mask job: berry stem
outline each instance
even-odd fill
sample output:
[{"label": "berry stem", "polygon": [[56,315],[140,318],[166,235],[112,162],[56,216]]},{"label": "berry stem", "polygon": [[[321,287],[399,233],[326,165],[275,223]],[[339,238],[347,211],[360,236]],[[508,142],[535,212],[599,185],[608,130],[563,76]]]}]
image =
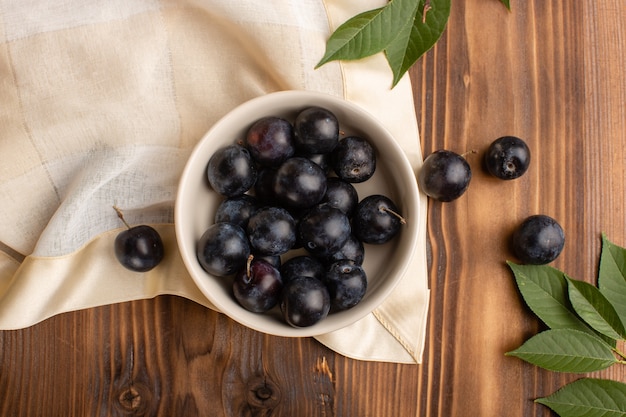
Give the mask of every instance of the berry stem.
[{"label": "berry stem", "polygon": [[253,253],[248,256],[246,267],[246,274],[249,278],[251,275],[251,262],[253,261],[254,257]]},{"label": "berry stem", "polygon": [[467,155],[472,154],[476,154],[477,152],[477,150],[475,149],[471,149],[473,150],[470,150],[466,152],[461,155],[464,158],[466,158]]},{"label": "berry stem", "polygon": [[126,221],[124,218],[123,213],[121,209],[114,205],[113,208],[116,212],[118,216],[124,224],[128,229],[131,229],[131,227]]},{"label": "berry stem", "polygon": [[398,218],[401,224],[406,224],[406,220],[400,214],[389,208],[382,205],[381,210],[389,213],[393,215]]}]

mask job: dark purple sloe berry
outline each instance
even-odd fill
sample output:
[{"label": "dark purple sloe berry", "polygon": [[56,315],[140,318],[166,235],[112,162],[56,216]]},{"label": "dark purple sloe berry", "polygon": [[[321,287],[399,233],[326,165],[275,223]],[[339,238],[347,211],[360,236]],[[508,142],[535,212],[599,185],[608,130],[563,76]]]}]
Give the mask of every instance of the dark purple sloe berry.
[{"label": "dark purple sloe berry", "polygon": [[364,243],[375,244],[380,244],[388,242],[399,232],[402,225],[405,221],[394,202],[386,196],[375,194],[366,197],[359,202],[353,220],[353,232],[356,237]]},{"label": "dark purple sloe berry", "polygon": [[311,207],[319,203],[325,194],[327,181],[326,175],[320,167],[309,159],[301,157],[293,157],[283,162],[274,175],[273,190],[274,195],[285,207],[297,209]]},{"label": "dark purple sloe berry", "polygon": [[263,255],[280,255],[292,248],[296,240],[296,222],[288,211],[280,207],[267,206],[260,209],[249,219],[247,227],[247,234],[251,245],[254,251]]},{"label": "dark purple sloe berry", "polygon": [[240,305],[249,311],[259,313],[266,312],[278,304],[283,286],[281,277],[278,269],[264,260],[254,258],[251,256],[248,261],[247,265],[235,274],[233,281],[233,294]]},{"label": "dark purple sloe berry", "polygon": [[424,161],[418,173],[418,183],[421,191],[433,199],[444,202],[450,202],[460,197],[468,188],[472,177],[472,173],[469,165],[463,156],[448,150],[438,150],[429,155]]},{"label": "dark purple sloe berry", "polygon": [[349,136],[341,140],[331,155],[331,162],[333,169],[337,176],[345,181],[352,183],[360,183],[365,181],[372,177],[376,169],[376,159],[375,150],[368,141],[363,138],[355,136]]},{"label": "dark purple sloe berry", "polygon": [[214,219],[214,223],[225,222],[236,224],[245,229],[249,219],[258,209],[259,205],[255,197],[245,194],[224,199],[217,208]]},{"label": "dark purple sloe berry", "polygon": [[484,156],[485,166],[490,174],[498,178],[505,180],[510,180],[518,178],[526,172],[530,164],[530,151],[527,145],[522,139],[512,136],[505,136],[497,139],[490,145]]},{"label": "dark purple sloe berry", "polygon": [[339,123],[334,113],[327,109],[317,106],[313,106],[305,109],[299,112],[294,122],[295,136],[295,141],[298,151],[314,154],[330,153],[337,145],[339,138]]},{"label": "dark purple sloe berry", "polygon": [[512,238],[512,248],[514,253],[523,263],[537,265],[541,265],[549,263],[556,259],[563,249],[565,242],[565,237],[563,229],[555,219],[545,215],[532,215],[524,220],[515,231]]},{"label": "dark purple sloe berry", "polygon": [[254,160],[260,164],[266,166],[277,166],[284,161],[292,156],[295,152],[294,139],[294,131],[291,123],[282,118],[271,116],[258,119],[248,130],[245,137],[245,145],[249,150]]},{"label": "dark purple sloe berry", "polygon": [[367,289],[367,277],[365,271],[361,266],[350,260],[341,260],[334,263],[330,266],[326,275],[324,281],[328,289],[331,301],[331,309],[334,311],[341,311],[349,309],[353,307],[361,301],[365,294]]},{"label": "dark purple sloe berry", "polygon": [[226,276],[231,275],[244,267],[250,254],[250,248],[248,240],[244,230],[239,226],[229,223],[222,222],[210,225],[200,238],[197,245],[197,254],[198,260],[203,269],[209,273],[218,276]]},{"label": "dark purple sloe berry", "polygon": [[150,226],[146,225],[131,226],[126,222],[120,209],[116,207],[114,207],[119,217],[128,228],[120,232],[116,237],[114,244],[115,256],[122,265],[128,269],[137,272],[146,272],[154,268],[161,262],[164,257],[164,246],[161,238],[158,232]]},{"label": "dark purple sloe berry", "polygon": [[307,327],[314,325],[327,316],[330,310],[330,296],[327,287],[320,280],[311,277],[299,276],[285,283],[281,298],[279,305],[285,322],[296,328]]},{"label": "dark purple sloe berry", "polygon": [[207,174],[208,180],[212,188],[217,192],[227,197],[230,197],[243,194],[253,187],[257,178],[257,170],[254,162],[248,150],[242,146],[238,145],[230,145],[216,151],[209,160],[207,168]]}]

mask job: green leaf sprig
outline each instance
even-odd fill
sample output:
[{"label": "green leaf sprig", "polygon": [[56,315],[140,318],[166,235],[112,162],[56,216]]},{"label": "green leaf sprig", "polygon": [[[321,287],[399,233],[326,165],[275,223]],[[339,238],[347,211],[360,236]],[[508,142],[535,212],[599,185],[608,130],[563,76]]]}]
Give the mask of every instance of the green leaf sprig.
[{"label": "green leaf sprig", "polygon": [[[551,371],[574,373],[585,373],[603,370],[617,364],[626,365],[626,354],[618,348],[626,339],[626,249],[614,244],[603,234],[597,287],[584,281],[575,280],[557,269],[544,265],[520,265],[508,262],[522,297],[530,309],[549,328],[533,336],[516,349],[505,354]],[[548,397],[540,398],[535,401],[548,407],[562,417],[587,416],[626,417],[626,383],[598,378],[582,378],[563,387]]]},{"label": "green leaf sprig", "polygon": [[[436,44],[446,28],[450,13],[451,0],[390,0],[385,6],[360,13],[342,24],[333,32],[327,41],[324,55],[316,66],[318,68],[328,62],[336,60],[357,60],[384,52],[393,74],[392,89],[396,85],[412,65],[424,54]],[[509,0],[500,0],[505,7],[510,10]]]}]

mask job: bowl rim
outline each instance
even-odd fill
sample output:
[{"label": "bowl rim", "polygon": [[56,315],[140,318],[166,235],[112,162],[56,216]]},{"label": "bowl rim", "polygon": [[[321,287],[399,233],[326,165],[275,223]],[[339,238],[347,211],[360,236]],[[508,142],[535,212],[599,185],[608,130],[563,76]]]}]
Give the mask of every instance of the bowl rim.
[{"label": "bowl rim", "polygon": [[344,314],[339,318],[335,313],[332,321],[327,318],[310,327],[295,328],[285,323],[269,328],[259,324],[259,321],[245,319],[252,316],[256,317],[260,314],[249,312],[241,307],[241,314],[232,314],[221,301],[219,297],[215,297],[201,285],[201,280],[207,278],[206,271],[201,278],[194,273],[199,269],[195,248],[184,248],[187,237],[182,227],[185,210],[181,205],[188,190],[184,186],[191,175],[197,175],[193,161],[198,159],[209,137],[223,125],[255,109],[261,109],[276,103],[288,103],[294,100],[320,106],[341,107],[361,118],[370,119],[381,133],[387,136],[395,154],[399,157],[398,165],[393,168],[400,171],[400,176],[410,176],[411,180],[407,182],[411,190],[407,190],[414,197],[411,216],[413,220],[409,225],[411,238],[405,251],[409,254],[414,254],[417,244],[420,219],[423,214],[419,202],[419,192],[414,170],[407,155],[398,142],[381,121],[357,104],[341,97],[325,93],[303,90],[282,90],[255,97],[236,106],[217,121],[204,133],[192,150],[178,182],[174,212],[174,224],[178,250],[186,270],[200,291],[213,305],[220,312],[248,328],[271,335],[286,337],[314,337],[344,328],[364,318],[382,304],[405,276],[411,263],[410,255],[403,259],[392,282],[379,289],[375,296],[361,302],[370,308],[349,309],[353,314]]}]

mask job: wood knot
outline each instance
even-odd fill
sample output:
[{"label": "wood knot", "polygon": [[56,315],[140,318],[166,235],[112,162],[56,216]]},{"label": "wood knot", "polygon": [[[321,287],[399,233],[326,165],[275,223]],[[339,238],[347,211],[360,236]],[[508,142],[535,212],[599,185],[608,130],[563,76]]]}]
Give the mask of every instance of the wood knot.
[{"label": "wood knot", "polygon": [[127,389],[121,392],[119,397],[119,401],[122,407],[130,411],[135,411],[140,407],[141,403],[141,396],[135,388],[131,386]]},{"label": "wood knot", "polygon": [[118,395],[118,408],[120,408],[123,413],[135,415],[144,415],[151,401],[152,396],[149,390],[144,386],[140,384],[133,384],[123,388]]},{"label": "wood knot", "polygon": [[281,394],[279,388],[271,381],[266,378],[255,378],[248,383],[247,401],[250,406],[257,408],[262,408],[266,409],[273,408],[279,404],[281,399]]}]

